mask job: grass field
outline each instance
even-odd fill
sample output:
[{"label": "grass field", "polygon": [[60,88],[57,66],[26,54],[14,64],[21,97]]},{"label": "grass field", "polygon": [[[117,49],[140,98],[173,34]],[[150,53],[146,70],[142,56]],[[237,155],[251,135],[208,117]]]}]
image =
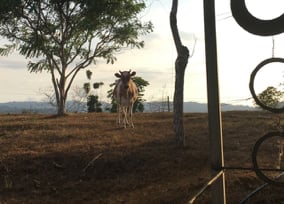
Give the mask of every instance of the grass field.
[{"label": "grass field", "polygon": [[[184,148],[176,147],[172,127],[172,113],[140,113],[134,114],[134,120],[135,128],[122,129],[115,124],[115,115],[107,113],[86,113],[84,114],[71,114],[65,117],[56,117],[49,115],[32,114],[14,115],[0,115],[0,204],[61,203],[104,203],[108,204],[129,203],[139,204],[150,203],[161,203],[178,204],[187,203],[194,194],[198,192],[211,177],[210,170],[207,114],[185,114],[185,132],[187,144]],[[246,167],[252,167],[251,158],[251,152],[256,140],[266,133],[275,129],[276,116],[263,112],[224,112],[223,117],[223,128],[225,159],[225,166]],[[236,204],[257,187],[264,183],[251,171],[226,170],[226,182],[227,204]],[[251,199],[248,203],[284,203],[284,188],[269,186]],[[211,203],[211,193],[210,187],[195,203]]]}]

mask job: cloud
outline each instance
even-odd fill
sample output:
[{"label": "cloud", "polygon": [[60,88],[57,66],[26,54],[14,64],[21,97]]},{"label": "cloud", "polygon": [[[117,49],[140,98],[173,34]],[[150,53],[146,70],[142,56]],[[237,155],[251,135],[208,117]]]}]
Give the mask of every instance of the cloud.
[{"label": "cloud", "polygon": [[14,101],[25,101],[32,98],[33,99],[40,100],[43,96],[38,94],[38,90],[42,88],[46,88],[47,86],[51,86],[50,76],[47,74],[32,74],[28,72],[28,71],[24,69],[6,68],[1,68],[0,83],[1,81],[0,91],[1,95],[0,100],[1,102]]},{"label": "cloud", "polygon": [[21,55],[15,52],[15,53],[12,54],[8,56],[0,56],[0,69],[4,69],[2,68],[9,69],[27,69],[28,60],[26,59]]}]

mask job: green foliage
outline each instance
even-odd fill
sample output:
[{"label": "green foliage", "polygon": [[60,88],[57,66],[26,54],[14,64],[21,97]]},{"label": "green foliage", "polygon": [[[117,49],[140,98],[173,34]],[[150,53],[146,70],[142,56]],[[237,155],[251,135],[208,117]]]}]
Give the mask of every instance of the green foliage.
[{"label": "green foliage", "polygon": [[11,44],[9,45],[4,45],[4,47],[2,48],[0,48],[0,55],[2,56],[6,56],[10,54],[8,53],[10,53],[16,48],[16,44]]},{"label": "green foliage", "polygon": [[1,0],[0,16],[3,16],[0,20],[0,35],[10,40],[20,53],[28,58],[39,57],[58,58],[62,60],[62,64],[72,61],[77,57],[83,61],[82,66],[94,62],[95,57],[101,57],[112,63],[115,61],[114,52],[118,51],[123,47],[131,46],[132,47],[143,48],[144,42],[138,40],[138,36],[151,32],[153,27],[150,22],[142,23],[137,15],[146,7],[144,1],[128,0],[102,0],[98,1],[90,0],[63,0],[59,1],[53,0],[34,1],[26,0]]},{"label": "green foliage", "polygon": [[[85,91],[88,96],[87,97],[87,102],[88,112],[102,112],[102,107],[101,109],[102,104],[99,102],[99,98],[98,95],[88,95],[90,92],[91,91],[91,87],[90,82],[87,82],[86,84],[85,82],[83,87]],[[105,84],[102,82],[97,82],[93,83],[93,89],[97,89],[101,86]],[[90,70],[87,70],[86,73],[86,75],[89,81],[91,81],[92,73]]]},{"label": "green foliage", "polygon": [[[147,101],[144,99],[143,98],[145,90],[145,87],[149,85],[149,82],[140,77],[137,76],[132,78],[133,82],[136,84],[138,91],[138,97],[133,106],[133,112],[142,112],[144,111],[144,107],[143,102]],[[117,105],[115,100],[113,97],[113,91],[116,84],[116,82],[115,82],[111,84],[110,85],[111,89],[107,92],[107,97],[111,99],[111,107],[107,109],[108,111],[113,112],[117,112]]]},{"label": "green foliage", "polygon": [[20,15],[21,10],[20,10],[22,2],[19,0],[1,0],[0,7],[0,17],[1,21],[5,22],[10,20],[11,22],[11,18],[13,18],[19,15]]},{"label": "green foliage", "polygon": [[87,79],[90,80],[92,76],[92,71],[88,70],[86,72]]},{"label": "green foliage", "polygon": [[258,95],[258,99],[264,104],[269,107],[275,108],[279,103],[281,98],[282,98],[284,93],[281,91],[277,90],[277,88],[270,86],[269,86],[262,92]]},{"label": "green foliage", "polygon": [[102,82],[95,82],[94,84],[93,82],[93,88],[95,89],[97,89],[101,86],[105,84]]},{"label": "green foliage", "polygon": [[101,109],[102,104],[98,101],[98,96],[96,95],[89,95],[87,98],[88,113],[89,112],[102,112],[102,107]]},{"label": "green foliage", "polygon": [[90,83],[88,82],[86,83],[84,83],[83,87],[85,91],[86,94],[89,94],[90,90],[91,90],[90,85]]},{"label": "green foliage", "polygon": [[106,108],[106,110],[111,112],[112,113],[117,112],[117,105],[115,100],[113,96],[114,87],[115,87],[117,80],[115,82],[110,84],[109,87],[110,85],[111,89],[107,91],[107,99],[108,97],[111,101],[110,104],[111,102],[111,106]]},{"label": "green foliage", "polygon": [[144,99],[143,99],[145,88],[145,87],[149,85],[149,82],[140,77],[137,76],[132,78],[137,87],[138,91],[138,97],[134,104],[133,109],[134,112],[142,112],[144,111],[144,107],[143,102],[147,101]]}]

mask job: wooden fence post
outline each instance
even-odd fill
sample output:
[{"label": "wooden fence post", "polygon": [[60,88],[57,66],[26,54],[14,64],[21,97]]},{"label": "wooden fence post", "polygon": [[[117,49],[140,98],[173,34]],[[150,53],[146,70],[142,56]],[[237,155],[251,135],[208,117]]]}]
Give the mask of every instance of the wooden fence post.
[{"label": "wooden fence post", "polygon": [[[222,167],[224,166],[223,147],[222,127],[219,96],[218,70],[217,53],[216,33],[215,14],[215,0],[203,0],[204,12],[204,25],[205,37],[206,59],[207,82],[208,112],[208,123],[209,127],[210,147],[210,155],[212,175],[216,176],[215,175],[222,171]],[[225,176],[224,174],[212,184],[212,204],[226,204],[225,180]]]}]

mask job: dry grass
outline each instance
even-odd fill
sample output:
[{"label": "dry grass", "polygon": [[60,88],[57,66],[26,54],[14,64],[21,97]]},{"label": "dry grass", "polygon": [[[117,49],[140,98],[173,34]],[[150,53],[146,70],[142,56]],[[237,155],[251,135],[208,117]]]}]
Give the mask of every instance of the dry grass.
[{"label": "dry grass", "polygon": [[[210,178],[209,148],[207,118],[207,114],[185,114],[185,128],[187,143],[187,148],[180,148],[175,145],[172,127],[172,113],[146,113],[134,115],[135,128],[122,129],[115,125],[115,115],[104,113],[100,114],[75,114],[58,118],[47,115],[28,114],[24,115],[0,115],[0,204],[29,203],[103,203],[111,204],[116,203],[186,203]],[[226,166],[252,167],[250,155],[252,148],[257,139],[272,129],[272,115],[264,112],[228,112],[223,114],[223,123],[225,158]],[[263,183],[252,171],[230,171],[226,172],[227,203],[237,203],[254,189]],[[283,188],[268,187],[248,203],[284,203]],[[210,189],[195,203],[210,203]]]}]

